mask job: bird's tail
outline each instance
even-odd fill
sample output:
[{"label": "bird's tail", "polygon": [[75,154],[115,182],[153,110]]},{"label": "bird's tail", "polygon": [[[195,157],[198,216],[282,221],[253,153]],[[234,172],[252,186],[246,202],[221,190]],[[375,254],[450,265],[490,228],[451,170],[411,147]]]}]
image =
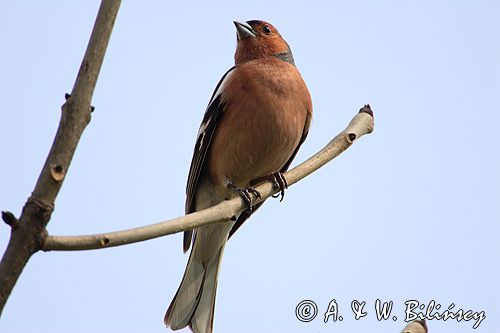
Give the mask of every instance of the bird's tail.
[{"label": "bird's tail", "polygon": [[173,330],[177,330],[189,326],[194,333],[211,333],[213,329],[213,323],[218,274],[220,264],[225,245],[223,244],[218,253],[208,264],[204,265],[194,259],[192,251],[180,286],[165,315],[164,320],[165,324]]}]

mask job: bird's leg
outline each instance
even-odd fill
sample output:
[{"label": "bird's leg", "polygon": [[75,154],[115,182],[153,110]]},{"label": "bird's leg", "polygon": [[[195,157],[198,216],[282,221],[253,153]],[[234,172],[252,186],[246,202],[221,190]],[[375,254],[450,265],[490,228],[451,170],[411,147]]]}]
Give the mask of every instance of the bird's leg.
[{"label": "bird's leg", "polygon": [[232,190],[239,196],[240,196],[244,203],[247,209],[248,213],[252,213],[252,205],[251,201],[252,197],[251,197],[250,193],[256,196],[256,198],[260,198],[261,194],[251,186],[247,188],[241,188],[236,186],[230,182],[229,182],[227,186],[228,188]]}]

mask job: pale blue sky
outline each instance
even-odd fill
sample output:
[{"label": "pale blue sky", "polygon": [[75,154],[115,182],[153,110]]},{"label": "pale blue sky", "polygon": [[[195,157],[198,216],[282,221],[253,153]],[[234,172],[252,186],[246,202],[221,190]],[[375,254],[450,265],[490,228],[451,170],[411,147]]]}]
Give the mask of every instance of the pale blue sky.
[{"label": "pale blue sky", "polygon": [[[264,19],[274,24],[291,45],[297,64],[312,93],[315,114],[309,137],[295,161],[300,162],[322,147],[343,128],[362,105],[370,102],[376,116],[376,130],[326,167],[289,189],[283,203],[271,199],[234,237],[226,249],[219,280],[215,325],[215,332],[399,332],[404,326],[404,301],[414,299],[424,303],[435,300],[445,309],[452,303],[465,310],[485,311],[487,317],[476,332],[498,332],[500,325],[499,212],[500,187],[499,164],[499,4],[495,1],[300,1],[195,2],[123,2],[93,99],[96,109],[76,153],[48,228],[50,234],[67,235],[112,231],[152,223],[183,214],[185,183],[197,130],[210,95],[222,74],[232,66],[235,43],[233,20]],[[182,277],[187,256],[182,254],[181,234],[124,247],[77,253],[37,253],[28,264],[5,309],[0,324],[0,332],[165,332],[162,317]],[[65,93],[71,90],[99,5],[98,1],[5,1],[0,8],[0,93],[2,104],[0,115],[0,208],[18,214],[32,189],[55,134]],[[320,314],[309,324],[295,319],[295,306],[304,298],[316,301]],[[472,322],[429,321],[430,332],[472,332]],[[392,300],[397,321],[377,321],[373,308],[376,299]],[[321,317],[331,299],[337,299],[344,321],[324,324]],[[367,302],[368,316],[355,322],[349,304],[354,299]],[[0,226],[0,248],[3,253],[10,229]]]}]

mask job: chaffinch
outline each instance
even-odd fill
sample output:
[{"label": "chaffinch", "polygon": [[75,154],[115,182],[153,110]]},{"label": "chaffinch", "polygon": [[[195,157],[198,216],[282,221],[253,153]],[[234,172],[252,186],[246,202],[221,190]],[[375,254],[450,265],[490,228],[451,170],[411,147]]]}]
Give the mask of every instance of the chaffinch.
[{"label": "chaffinch", "polygon": [[[235,56],[235,66],[228,70],[217,85],[209,103],[199,130],[189,173],[187,187],[186,214],[205,209],[238,195],[243,199],[248,209],[231,220],[199,227],[194,232],[193,246],[181,284],[165,315],[164,322],[174,330],[189,326],[194,333],[212,333],[218,272],[226,242],[232,234],[262,203],[255,205],[252,210],[250,191],[258,195],[252,186],[270,177],[280,188],[282,196],[286,183],[282,175],[287,170],[308,133],[312,115],[312,102],[307,87],[295,65],[293,56],[289,46],[274,26],[264,21],[253,20],[245,22],[234,22],[237,32],[237,46]],[[193,230],[184,233],[184,252],[190,248]]]}]

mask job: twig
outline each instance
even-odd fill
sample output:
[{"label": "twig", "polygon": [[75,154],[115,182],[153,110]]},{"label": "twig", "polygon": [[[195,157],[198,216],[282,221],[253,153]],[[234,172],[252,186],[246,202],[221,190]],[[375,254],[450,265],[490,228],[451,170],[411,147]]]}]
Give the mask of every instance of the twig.
[{"label": "twig", "polygon": [[[143,241],[191,229],[205,225],[229,219],[245,208],[240,198],[234,198],[207,209],[184,216],[154,224],[126,230],[101,234],[77,236],[48,236],[41,250],[48,251],[54,250],[65,251],[99,249],[123,245]],[[353,118],[345,130],[340,133],[333,139],[320,151],[304,162],[288,172],[284,175],[289,186],[301,180],[327,163],[351,146],[353,142],[364,135],[372,132],[374,127],[373,113],[367,104]],[[262,194],[260,199],[254,198],[254,203],[261,202],[280,190],[274,189],[271,182],[266,182],[255,188]]]},{"label": "twig", "polygon": [[6,211],[2,211],[2,220],[8,225],[12,228],[17,228],[19,222],[18,220],[12,212]]},{"label": "twig", "polygon": [[428,328],[425,319],[421,320],[416,320],[411,322],[407,324],[403,330],[402,329],[401,333],[428,333]]}]

